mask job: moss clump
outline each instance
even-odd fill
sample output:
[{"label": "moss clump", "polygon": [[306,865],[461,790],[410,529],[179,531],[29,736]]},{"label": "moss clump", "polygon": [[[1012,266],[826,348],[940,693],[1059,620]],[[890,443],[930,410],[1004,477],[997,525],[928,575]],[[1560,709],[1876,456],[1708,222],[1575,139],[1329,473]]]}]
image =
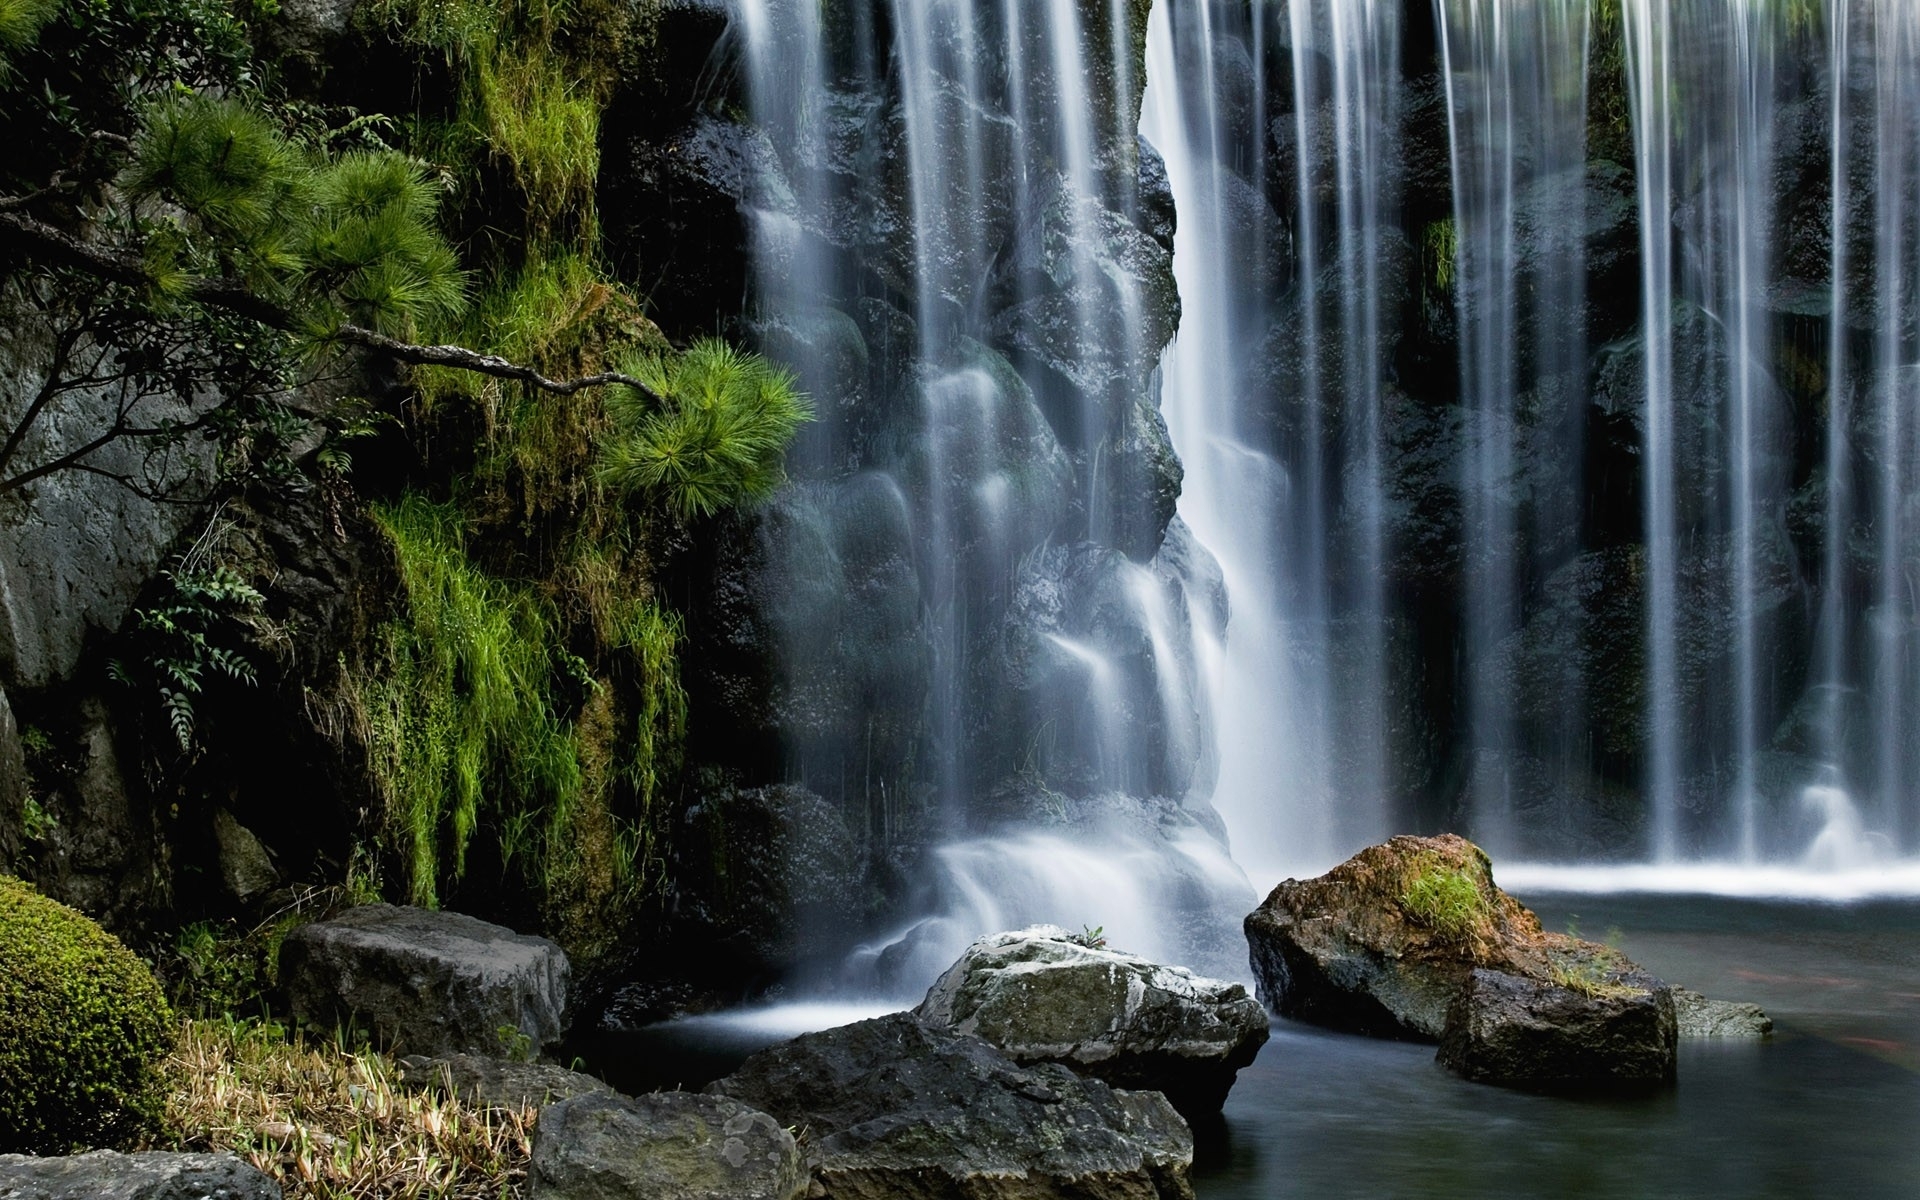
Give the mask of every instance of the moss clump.
[{"label": "moss clump", "polygon": [[172,1016],[151,970],[122,944],[81,913],[46,898],[18,880],[0,876],[0,1151],[63,1155],[78,1146],[121,1145],[152,1129],[162,1110],[164,1091],[159,1066],[172,1046]]},{"label": "moss clump", "polygon": [[1400,908],[1416,923],[1451,941],[1465,942],[1490,931],[1494,908],[1482,888],[1480,880],[1467,869],[1450,866],[1436,860],[1417,863],[1399,899]]}]

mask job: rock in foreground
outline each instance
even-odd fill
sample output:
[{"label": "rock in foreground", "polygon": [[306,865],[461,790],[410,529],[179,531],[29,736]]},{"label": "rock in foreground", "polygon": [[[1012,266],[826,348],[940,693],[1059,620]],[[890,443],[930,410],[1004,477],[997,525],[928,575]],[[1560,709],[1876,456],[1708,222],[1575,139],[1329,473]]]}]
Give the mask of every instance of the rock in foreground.
[{"label": "rock in foreground", "polygon": [[669,1091],[631,1098],[604,1091],[577,1097],[543,1109],[535,1134],[526,1193],[531,1200],[798,1200],[807,1190],[807,1170],[792,1136],[768,1115],[726,1097]]},{"label": "rock in foreground", "polygon": [[1278,1015],[1377,1036],[1438,1040],[1444,1031],[1450,1005],[1473,969],[1483,968],[1536,979],[1550,978],[1546,936],[1534,914],[1493,884],[1489,859],[1477,846],[1455,835],[1430,838],[1397,837],[1363,851],[1318,879],[1283,881],[1244,922],[1260,996]]},{"label": "rock in foreground", "polygon": [[400,1082],[410,1088],[439,1090],[474,1106],[520,1109],[556,1103],[581,1095],[612,1090],[604,1081],[551,1064],[516,1062],[469,1054],[456,1054],[440,1058],[408,1056],[399,1061]]},{"label": "rock in foreground", "polygon": [[287,937],[280,956],[281,978],[296,1016],[325,1026],[350,1020],[370,1029],[382,1045],[429,1056],[459,1053],[499,1054],[542,1049],[559,1043],[564,1031],[570,968],[566,956],[556,944],[459,914],[373,904],[349,910],[334,919],[302,926]]},{"label": "rock in foreground", "polygon": [[1674,1009],[1670,990],[1649,975],[1625,968],[1571,987],[1477,968],[1458,994],[1439,1052],[1439,1062],[1465,1077],[1480,1082],[1545,1091],[1632,1090],[1658,1087],[1674,1080],[1676,1062]]},{"label": "rock in foreground", "polygon": [[807,1130],[807,1155],[818,1199],[833,1200],[1191,1200],[1192,1134],[1164,1095],[1116,1089],[1053,1063],[1022,1066],[980,1039],[933,1028],[904,1012],[812,1034],[762,1052],[710,1088],[772,1114],[779,1122]]},{"label": "rock in foreground", "polygon": [[0,1198],[7,1200],[282,1200],[282,1189],[259,1170],[231,1155],[164,1153],[123,1154],[99,1151],[74,1156],[38,1158],[14,1155],[0,1156]]},{"label": "rock in foreground", "polygon": [[1712,999],[1687,989],[1675,987],[1673,993],[1679,1036],[1683,1038],[1767,1038],[1773,1033],[1773,1020],[1759,1006],[1752,1003]]},{"label": "rock in foreground", "polygon": [[1559,1090],[1657,1085],[1673,1079],[1677,1037],[1672,990],[1609,947],[1543,931],[1536,916],[1494,884],[1487,855],[1471,843],[1452,835],[1433,838],[1399,837],[1365,850],[1318,879],[1284,881],[1244,923],[1262,998],[1279,1014],[1374,1035],[1441,1041],[1440,1061],[1470,1078],[1514,1086]]},{"label": "rock in foreground", "polygon": [[1250,1063],[1269,1036],[1267,1012],[1240,984],[1198,977],[1183,968],[1163,966],[1131,954],[1088,946],[1057,926],[1039,926],[980,939],[933,986],[916,1013],[927,1024],[981,1037],[1021,1063],[1056,1061],[1119,1088],[1160,1090],[1190,1121],[1219,1111],[1240,1069]]}]

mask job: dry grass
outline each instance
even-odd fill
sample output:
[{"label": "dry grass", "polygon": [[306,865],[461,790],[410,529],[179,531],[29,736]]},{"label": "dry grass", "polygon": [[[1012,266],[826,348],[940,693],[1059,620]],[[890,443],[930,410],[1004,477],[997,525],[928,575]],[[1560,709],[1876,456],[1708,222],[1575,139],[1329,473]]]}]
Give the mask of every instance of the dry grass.
[{"label": "dry grass", "polygon": [[522,1195],[536,1110],[487,1110],[433,1093],[404,1091],[397,1083],[393,1061],[378,1053],[288,1038],[277,1026],[227,1021],[198,1021],[185,1024],[171,1066],[174,1077],[167,1107],[167,1135],[177,1148],[234,1152],[278,1180],[288,1200],[498,1200]]}]

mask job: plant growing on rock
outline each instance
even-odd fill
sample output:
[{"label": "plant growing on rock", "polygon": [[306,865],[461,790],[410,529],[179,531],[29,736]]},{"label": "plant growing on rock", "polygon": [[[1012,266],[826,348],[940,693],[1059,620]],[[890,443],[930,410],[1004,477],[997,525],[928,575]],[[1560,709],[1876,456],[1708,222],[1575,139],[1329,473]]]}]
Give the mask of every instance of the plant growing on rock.
[{"label": "plant growing on rock", "polygon": [[154,1129],[165,1094],[159,1066],[171,1046],[172,1017],[151,970],[122,944],[81,913],[46,898],[18,880],[0,876],[0,1151],[63,1155],[77,1146],[122,1145]]},{"label": "plant growing on rock", "polygon": [[1481,934],[1492,918],[1493,909],[1476,878],[1467,870],[1453,868],[1436,861],[1419,862],[1398,899],[1400,906],[1413,921],[1452,941],[1466,942]]}]

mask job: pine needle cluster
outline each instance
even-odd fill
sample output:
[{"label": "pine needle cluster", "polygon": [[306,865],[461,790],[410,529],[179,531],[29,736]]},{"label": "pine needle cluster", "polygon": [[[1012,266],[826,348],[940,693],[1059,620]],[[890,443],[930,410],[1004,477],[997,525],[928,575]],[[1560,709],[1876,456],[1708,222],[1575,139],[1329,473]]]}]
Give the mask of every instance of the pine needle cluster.
[{"label": "pine needle cluster", "polygon": [[223,274],[240,279],[260,295],[291,307],[318,335],[346,321],[404,337],[421,323],[456,314],[465,303],[465,277],[438,227],[440,190],[411,159],[394,151],[357,151],[324,161],[292,142],[260,110],[238,100],[197,94],[165,100],[150,109],[123,187],[136,200],[149,201],[147,258],[155,277],[179,285],[196,274]]},{"label": "pine needle cluster", "polygon": [[812,408],[790,371],[715,339],[706,339],[677,355],[646,355],[629,364],[626,372],[646,382],[661,399],[656,405],[633,389],[616,389],[607,400],[614,431],[603,447],[600,466],[601,480],[619,492],[651,494],[683,521],[765,499],[783,482],[782,454],[801,424],[812,418]]}]

